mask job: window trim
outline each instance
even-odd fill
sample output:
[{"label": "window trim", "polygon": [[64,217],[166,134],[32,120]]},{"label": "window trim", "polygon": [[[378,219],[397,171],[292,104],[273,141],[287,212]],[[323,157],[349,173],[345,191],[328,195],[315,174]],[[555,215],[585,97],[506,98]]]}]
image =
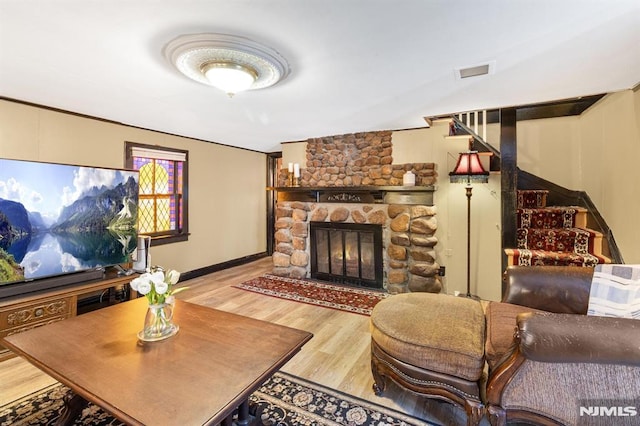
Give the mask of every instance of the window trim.
[{"label": "window trim", "polygon": [[155,246],[179,242],[188,241],[189,234],[188,225],[188,177],[189,151],[156,145],[152,145],[133,142],[125,141],[125,167],[130,170],[133,170],[133,154],[135,150],[143,154],[145,150],[151,154],[155,152],[160,157],[161,153],[165,153],[167,158],[161,159],[169,159],[173,161],[183,161],[182,186],[182,229],[171,234],[155,235],[143,234],[151,236],[151,246]]}]

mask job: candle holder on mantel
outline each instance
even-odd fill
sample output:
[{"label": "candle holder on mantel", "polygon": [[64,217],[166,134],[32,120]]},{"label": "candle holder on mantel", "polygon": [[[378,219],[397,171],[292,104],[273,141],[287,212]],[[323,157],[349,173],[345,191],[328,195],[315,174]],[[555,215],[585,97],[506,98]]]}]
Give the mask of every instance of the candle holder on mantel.
[{"label": "candle holder on mantel", "polygon": [[299,186],[300,178],[300,168],[298,163],[289,163],[288,168],[288,186],[293,187],[297,187]]}]

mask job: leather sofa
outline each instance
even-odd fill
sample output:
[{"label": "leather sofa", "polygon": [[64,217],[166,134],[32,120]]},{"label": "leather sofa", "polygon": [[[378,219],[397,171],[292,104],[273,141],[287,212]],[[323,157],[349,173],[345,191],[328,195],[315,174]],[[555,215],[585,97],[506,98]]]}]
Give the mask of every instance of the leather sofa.
[{"label": "leather sofa", "polygon": [[561,424],[572,425],[605,424],[615,415],[616,424],[637,424],[640,419],[640,321],[634,319],[586,316],[593,273],[593,268],[549,266],[510,266],[505,273],[506,290],[501,302],[489,302],[485,311],[486,326],[485,355],[489,369],[486,390],[486,408],[491,425],[503,425],[513,420],[536,424]]}]

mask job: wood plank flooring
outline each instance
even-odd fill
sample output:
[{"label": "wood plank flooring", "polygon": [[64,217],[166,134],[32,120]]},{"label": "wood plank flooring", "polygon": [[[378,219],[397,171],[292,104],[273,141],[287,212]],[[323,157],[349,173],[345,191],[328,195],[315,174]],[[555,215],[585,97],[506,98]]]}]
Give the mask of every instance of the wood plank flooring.
[{"label": "wood plank flooring", "polygon": [[[345,312],[271,297],[235,288],[231,286],[272,271],[271,257],[190,280],[180,284],[190,287],[187,291],[177,294],[178,298],[206,306],[309,331],[315,336],[282,370],[286,372],[352,395],[434,422],[445,425],[467,424],[464,411],[447,403],[425,399],[405,391],[390,383],[383,397],[376,396],[372,390],[373,381],[370,369],[370,337],[368,316]],[[39,389],[56,381],[20,358],[16,357],[0,363],[0,406]]]}]

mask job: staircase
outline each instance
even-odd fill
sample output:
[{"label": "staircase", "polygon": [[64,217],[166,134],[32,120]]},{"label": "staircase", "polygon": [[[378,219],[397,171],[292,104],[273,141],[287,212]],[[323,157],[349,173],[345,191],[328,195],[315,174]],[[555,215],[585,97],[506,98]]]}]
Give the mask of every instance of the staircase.
[{"label": "staircase", "polygon": [[573,206],[547,206],[546,200],[548,194],[548,190],[519,190],[517,198],[517,248],[505,250],[508,260],[508,265],[516,265],[539,266],[543,265],[595,267],[598,263],[611,263],[611,260],[602,254],[603,240],[603,234],[587,228],[587,209]]},{"label": "staircase", "polygon": [[[516,219],[516,248],[504,248],[508,265],[527,265],[531,266],[550,265],[562,266],[569,265],[592,267],[600,263],[624,263],[611,231],[586,193],[579,191],[572,191],[518,169],[517,179],[518,185]],[[449,139],[458,138],[466,138],[482,158],[486,169],[492,172],[501,172],[500,151],[486,141],[488,116],[487,110],[463,113],[449,117]],[[555,206],[547,206],[547,197],[550,193]]]}]

